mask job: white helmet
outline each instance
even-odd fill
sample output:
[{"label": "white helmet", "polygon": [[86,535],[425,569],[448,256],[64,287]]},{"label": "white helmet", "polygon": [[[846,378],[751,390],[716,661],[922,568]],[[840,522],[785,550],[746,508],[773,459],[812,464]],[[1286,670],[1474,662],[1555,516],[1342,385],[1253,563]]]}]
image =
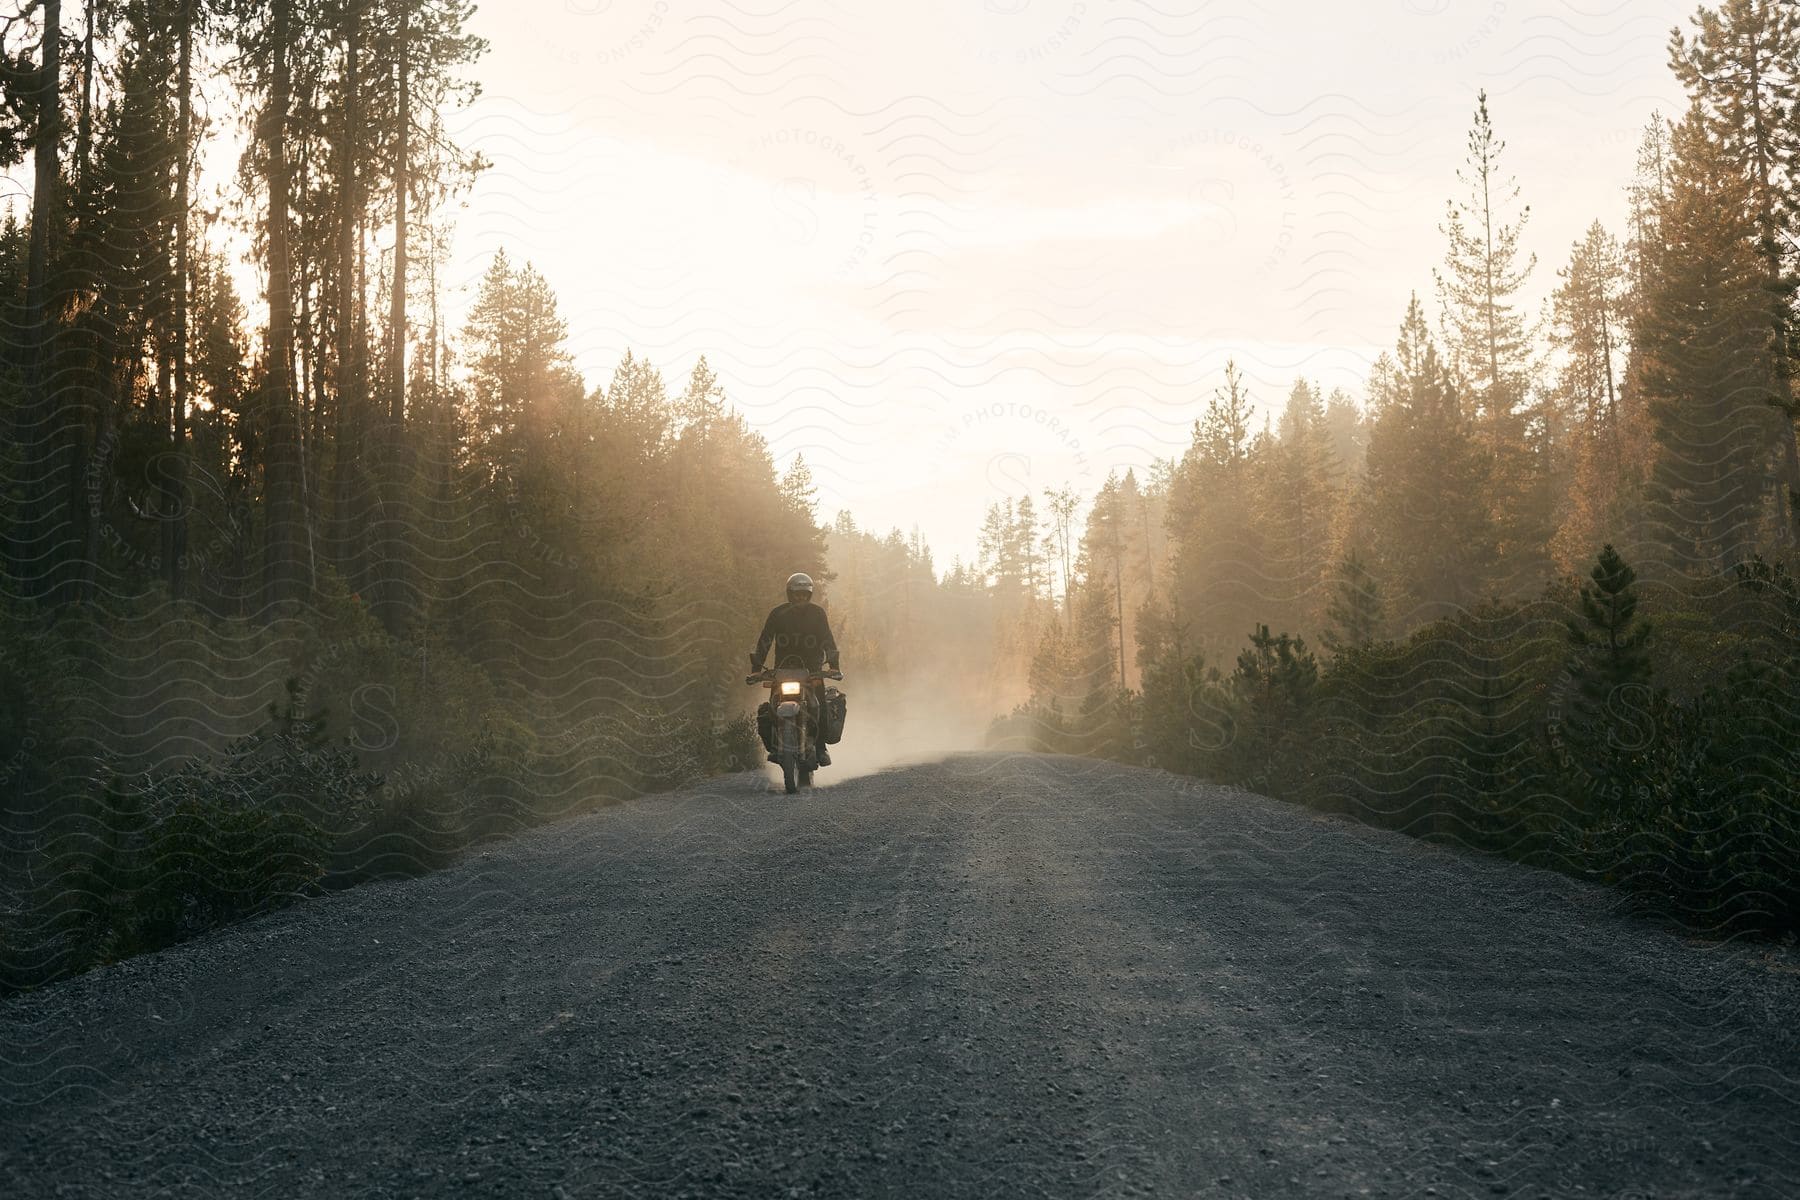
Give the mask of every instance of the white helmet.
[{"label": "white helmet", "polygon": [[802,592],[811,595],[814,590],[813,582],[809,575],[802,573],[795,573],[789,577],[786,583],[786,589],[787,593]]}]

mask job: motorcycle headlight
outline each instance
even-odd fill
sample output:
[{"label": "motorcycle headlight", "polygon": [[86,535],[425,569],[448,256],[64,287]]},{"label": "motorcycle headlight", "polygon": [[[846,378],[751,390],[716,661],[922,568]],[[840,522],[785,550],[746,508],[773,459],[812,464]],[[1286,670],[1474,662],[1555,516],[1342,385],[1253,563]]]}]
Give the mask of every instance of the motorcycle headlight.
[{"label": "motorcycle headlight", "polygon": [[786,681],[781,684],[780,691],[783,696],[800,696],[802,689],[802,684],[796,681]]}]

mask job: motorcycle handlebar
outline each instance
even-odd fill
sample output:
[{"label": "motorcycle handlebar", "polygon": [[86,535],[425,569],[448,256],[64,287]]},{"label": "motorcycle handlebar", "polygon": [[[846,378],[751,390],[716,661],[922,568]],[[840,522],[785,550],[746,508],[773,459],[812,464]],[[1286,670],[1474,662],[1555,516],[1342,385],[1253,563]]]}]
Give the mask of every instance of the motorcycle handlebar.
[{"label": "motorcycle handlebar", "polygon": [[[775,675],[773,669],[745,676],[745,685],[751,685],[771,681]],[[844,678],[842,672],[837,670],[813,672],[814,677],[840,681]]]}]

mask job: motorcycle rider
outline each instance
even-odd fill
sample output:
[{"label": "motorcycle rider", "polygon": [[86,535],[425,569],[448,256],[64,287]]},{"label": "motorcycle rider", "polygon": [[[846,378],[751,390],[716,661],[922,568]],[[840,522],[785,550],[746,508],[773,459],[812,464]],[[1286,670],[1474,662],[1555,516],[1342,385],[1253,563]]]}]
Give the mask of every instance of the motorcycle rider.
[{"label": "motorcycle rider", "polygon": [[[786,582],[787,602],[771,610],[751,658],[752,671],[760,673],[771,648],[775,649],[777,665],[796,659],[815,675],[828,667],[841,671],[841,659],[824,610],[812,602],[814,587],[812,579],[806,573],[794,573]],[[831,761],[822,737],[818,743],[818,766],[827,766]],[[812,688],[821,715],[825,704],[824,685],[820,683]]]}]

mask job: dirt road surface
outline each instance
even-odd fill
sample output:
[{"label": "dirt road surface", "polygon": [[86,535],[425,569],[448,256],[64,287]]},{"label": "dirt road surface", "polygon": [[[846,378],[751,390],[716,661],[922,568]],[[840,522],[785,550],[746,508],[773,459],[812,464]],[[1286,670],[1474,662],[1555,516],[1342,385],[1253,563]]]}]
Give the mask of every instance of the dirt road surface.
[{"label": "dirt road surface", "polygon": [[1623,917],[1612,894],[1547,873],[1440,849],[1227,789],[1091,761],[1015,755],[970,755],[863,776],[790,798],[746,774],[540,829],[432,876],[339,893],[0,1004],[0,1196],[45,1196],[1315,1196],[1800,1197],[1800,981],[1790,951],[1692,940]]}]

